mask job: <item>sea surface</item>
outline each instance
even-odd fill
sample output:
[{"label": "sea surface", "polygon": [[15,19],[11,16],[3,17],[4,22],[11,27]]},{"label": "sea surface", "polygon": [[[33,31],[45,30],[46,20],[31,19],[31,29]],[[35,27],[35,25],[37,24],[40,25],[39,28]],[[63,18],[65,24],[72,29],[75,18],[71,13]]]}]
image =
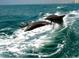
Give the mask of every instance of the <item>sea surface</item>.
[{"label": "sea surface", "polygon": [[[79,4],[52,4],[48,5],[0,5],[0,58],[74,58],[74,57],[78,58],[79,56]],[[61,28],[60,29],[58,25],[53,26],[55,27],[55,29],[51,27],[54,25],[48,25],[37,28],[30,31],[24,31],[25,28],[27,28],[27,26],[23,28],[22,28],[19,26],[23,23],[27,23],[25,24],[32,22],[43,20],[44,20],[44,17],[46,17],[52,14],[59,15],[65,15],[65,17],[63,19],[64,23],[63,21],[63,27]]]}]

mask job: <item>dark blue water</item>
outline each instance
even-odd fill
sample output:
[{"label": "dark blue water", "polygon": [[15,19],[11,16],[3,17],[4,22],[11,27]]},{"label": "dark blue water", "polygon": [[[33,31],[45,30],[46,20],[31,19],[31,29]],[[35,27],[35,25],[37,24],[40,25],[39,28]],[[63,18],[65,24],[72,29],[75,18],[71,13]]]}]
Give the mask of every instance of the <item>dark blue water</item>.
[{"label": "dark blue water", "polygon": [[[33,48],[26,45],[29,43],[26,43],[28,41],[26,40],[24,44],[22,40],[19,45],[18,40],[16,44],[15,41],[11,43],[10,41],[13,41],[11,40],[16,39],[14,40],[18,39],[17,36],[17,34],[15,38],[12,38],[10,39],[10,37],[13,37],[14,33],[16,33],[20,27],[19,27],[22,22],[26,22],[25,23],[32,21],[35,21],[42,17],[47,13],[51,13],[53,14],[57,12],[61,12],[62,15],[64,13],[66,16],[69,12],[76,11],[79,9],[79,4],[53,4],[49,5],[0,5],[0,52],[1,51],[0,53],[0,57],[4,57],[4,58],[8,57],[9,58],[14,57],[18,58],[19,57],[28,58],[26,57],[32,58],[45,57],[49,57],[54,58],[52,57],[60,58],[64,57],[62,58],[79,57],[79,30],[78,32],[79,28],[79,15],[76,15],[77,17],[78,18],[74,17],[70,19],[73,19],[69,22],[71,23],[67,25],[67,28],[63,29],[61,29],[61,31],[54,33],[56,34],[51,34],[52,39],[49,39],[51,42],[47,44],[46,45],[46,42],[44,46],[39,48],[40,49],[35,49],[34,53],[31,49]],[[31,42],[31,40],[35,39],[36,35],[35,37],[31,37],[31,38],[28,42]],[[21,51],[20,52],[16,50],[15,52],[14,50],[15,48],[19,48],[17,49]],[[25,46],[23,47],[24,49],[21,48],[21,44],[22,44]],[[60,50],[58,47],[57,49],[58,44],[60,45],[59,48],[60,46]],[[27,38],[25,36],[25,39],[23,37],[23,41],[24,40]],[[58,51],[58,49],[59,49],[59,52],[56,53],[56,51]],[[72,22],[73,20],[73,24],[71,24]],[[11,47],[8,45],[12,45]],[[37,37],[40,36],[39,34]],[[78,12],[79,14],[79,11]],[[11,44],[8,44],[9,43]],[[37,44],[38,46],[38,43]],[[19,47],[16,47],[17,46]],[[11,48],[13,49],[10,49]]]}]

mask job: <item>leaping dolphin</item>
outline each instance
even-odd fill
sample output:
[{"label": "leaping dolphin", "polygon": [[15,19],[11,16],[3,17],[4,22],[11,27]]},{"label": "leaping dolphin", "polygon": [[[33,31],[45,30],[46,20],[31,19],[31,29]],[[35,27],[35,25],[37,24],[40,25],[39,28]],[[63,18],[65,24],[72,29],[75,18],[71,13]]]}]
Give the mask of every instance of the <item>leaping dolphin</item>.
[{"label": "leaping dolphin", "polygon": [[51,15],[46,18],[44,19],[47,20],[51,21],[51,23],[54,22],[55,23],[62,24],[63,22],[63,17],[66,15],[59,16],[55,15]]},{"label": "leaping dolphin", "polygon": [[52,23],[44,21],[37,21],[39,22],[30,23],[25,30],[25,31],[29,31],[39,27],[44,26]]},{"label": "leaping dolphin", "polygon": [[[47,25],[52,23],[53,22],[59,24],[61,27],[63,24],[63,17],[66,15],[59,16],[55,15],[51,15],[46,18],[44,19],[47,20],[51,21],[52,22],[42,21],[34,22],[32,23],[31,21],[31,23],[23,25],[22,27],[25,27],[27,25],[27,29],[26,27],[25,31],[29,31],[39,27]],[[53,23],[53,25],[54,25],[54,24]]]}]

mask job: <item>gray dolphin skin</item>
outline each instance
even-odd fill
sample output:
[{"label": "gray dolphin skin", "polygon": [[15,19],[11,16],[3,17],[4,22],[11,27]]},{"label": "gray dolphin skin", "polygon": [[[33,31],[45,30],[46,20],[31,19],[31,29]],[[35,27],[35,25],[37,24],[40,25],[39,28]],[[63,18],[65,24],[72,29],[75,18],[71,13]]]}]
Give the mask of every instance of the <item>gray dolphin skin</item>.
[{"label": "gray dolphin skin", "polygon": [[39,27],[44,26],[49,24],[53,24],[51,23],[53,22],[59,24],[61,27],[63,24],[63,17],[66,15],[59,16],[55,15],[51,15],[46,18],[44,19],[47,20],[51,21],[51,22],[43,21],[34,22],[32,23],[33,22],[26,24],[24,24],[20,26],[22,28],[27,26],[27,29],[26,27],[25,31],[29,31]]},{"label": "gray dolphin skin", "polygon": [[52,23],[44,21],[37,21],[39,22],[30,23],[25,30],[25,31],[29,31],[39,27],[44,26]]},{"label": "gray dolphin skin", "polygon": [[55,15],[51,15],[46,18],[44,19],[47,20],[51,21],[51,24],[52,22],[57,23],[61,25],[62,25],[63,21],[63,17],[66,15],[59,16]]}]

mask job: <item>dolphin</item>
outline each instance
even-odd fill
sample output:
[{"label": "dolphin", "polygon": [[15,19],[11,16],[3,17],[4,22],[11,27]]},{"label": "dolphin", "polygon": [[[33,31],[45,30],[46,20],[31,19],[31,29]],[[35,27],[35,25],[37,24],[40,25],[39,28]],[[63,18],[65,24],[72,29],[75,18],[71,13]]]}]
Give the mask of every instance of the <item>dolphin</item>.
[{"label": "dolphin", "polygon": [[59,16],[55,15],[51,15],[46,18],[44,19],[47,20],[51,21],[51,23],[54,22],[54,23],[63,24],[63,17],[66,15]]},{"label": "dolphin", "polygon": [[25,30],[25,31],[29,31],[39,27],[44,26],[52,23],[44,21],[37,21],[39,22],[30,23]]}]

